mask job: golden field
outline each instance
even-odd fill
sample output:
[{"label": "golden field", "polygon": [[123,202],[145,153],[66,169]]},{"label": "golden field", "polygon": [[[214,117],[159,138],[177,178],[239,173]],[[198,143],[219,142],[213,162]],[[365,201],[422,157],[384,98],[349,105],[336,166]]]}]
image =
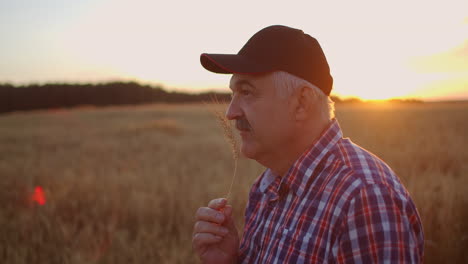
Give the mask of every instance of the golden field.
[{"label": "golden field", "polygon": [[[146,106],[97,108],[85,107],[67,110],[56,110],[3,114],[0,118],[0,263],[198,263],[191,249],[192,226],[196,209],[214,198],[224,196],[228,190],[233,172],[233,162],[230,148],[223,138],[223,132],[207,105],[144,105]],[[337,116],[345,136],[382,158],[396,171],[413,197],[422,218],[426,240],[425,263],[468,263],[468,104],[384,104],[337,105]],[[252,160],[240,159],[231,199],[239,228],[242,228],[242,217],[250,184],[264,169]],[[32,203],[31,198],[35,186],[43,186],[47,202],[42,206]]]}]

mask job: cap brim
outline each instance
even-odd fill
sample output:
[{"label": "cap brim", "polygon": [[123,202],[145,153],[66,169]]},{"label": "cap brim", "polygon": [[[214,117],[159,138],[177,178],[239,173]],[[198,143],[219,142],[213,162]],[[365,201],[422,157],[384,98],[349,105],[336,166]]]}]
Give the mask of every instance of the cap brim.
[{"label": "cap brim", "polygon": [[241,55],[233,54],[209,54],[203,53],[200,57],[200,61],[203,67],[209,71],[216,73],[229,74],[237,73],[238,74],[259,74],[268,73],[274,70],[269,67],[265,66],[251,60]]}]

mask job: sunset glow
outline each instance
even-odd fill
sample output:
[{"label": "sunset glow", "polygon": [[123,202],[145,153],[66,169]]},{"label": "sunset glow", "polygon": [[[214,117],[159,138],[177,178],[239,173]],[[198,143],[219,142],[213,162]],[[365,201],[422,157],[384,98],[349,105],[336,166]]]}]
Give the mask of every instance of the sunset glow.
[{"label": "sunset glow", "polygon": [[[129,1],[119,0],[73,1],[69,0],[60,2],[46,1],[32,5],[15,2],[0,4],[0,33],[5,41],[0,50],[0,82],[26,83],[39,82],[91,82],[113,80],[135,80],[143,83],[160,84],[166,88],[193,92],[202,90],[217,89],[227,91],[229,76],[213,74],[204,70],[199,64],[199,55],[204,52],[221,53],[236,53],[255,32],[268,25],[281,24],[299,28],[318,39],[322,46],[328,59],[335,82],[332,94],[344,97],[358,97],[363,99],[418,98],[429,100],[468,99],[468,5],[468,1],[451,0],[445,1],[393,1],[384,3],[372,1],[301,1],[288,4],[272,1],[239,1],[227,6],[215,1],[153,1],[147,0]],[[14,30],[10,25],[17,25]]]}]

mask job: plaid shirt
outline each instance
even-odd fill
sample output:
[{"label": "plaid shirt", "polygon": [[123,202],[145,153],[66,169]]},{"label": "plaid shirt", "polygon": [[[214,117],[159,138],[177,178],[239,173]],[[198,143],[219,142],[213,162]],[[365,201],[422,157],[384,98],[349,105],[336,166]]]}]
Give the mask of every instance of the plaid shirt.
[{"label": "plaid shirt", "polygon": [[239,252],[239,263],[421,263],[423,256],[423,232],[418,212],[407,191],[394,173],[382,160],[343,137],[337,121],[333,121],[311,148],[307,149],[282,178],[277,176],[268,169],[256,180],[249,194],[249,201],[246,209],[244,233]]}]

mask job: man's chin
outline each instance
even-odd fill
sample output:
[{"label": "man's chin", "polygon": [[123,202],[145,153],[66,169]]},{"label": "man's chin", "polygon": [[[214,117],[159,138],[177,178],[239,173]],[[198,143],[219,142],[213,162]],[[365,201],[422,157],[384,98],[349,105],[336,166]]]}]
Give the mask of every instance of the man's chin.
[{"label": "man's chin", "polygon": [[255,148],[249,144],[243,143],[242,142],[240,150],[242,155],[247,158],[251,159],[255,159],[256,153]]}]

